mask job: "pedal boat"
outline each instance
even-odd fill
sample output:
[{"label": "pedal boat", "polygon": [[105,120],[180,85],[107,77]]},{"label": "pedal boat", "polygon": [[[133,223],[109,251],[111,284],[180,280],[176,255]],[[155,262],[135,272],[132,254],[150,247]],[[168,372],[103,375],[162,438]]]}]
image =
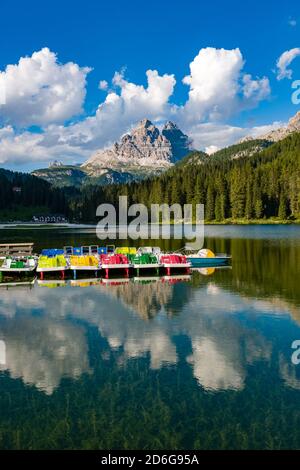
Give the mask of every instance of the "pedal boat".
[{"label": "pedal boat", "polygon": [[40,279],[43,280],[45,273],[55,273],[60,272],[63,280],[65,277],[65,271],[69,270],[69,264],[67,259],[64,254],[64,250],[52,249],[48,250],[43,250],[38,260],[37,270],[36,268],[37,273],[40,273]]},{"label": "pedal boat", "polygon": [[130,258],[133,268],[136,270],[138,277],[141,271],[155,270],[157,275],[159,275],[159,271],[162,266],[161,262],[159,260],[159,254],[156,248],[148,247],[140,247],[135,255],[131,255]]},{"label": "pedal boat", "polygon": [[126,278],[127,277],[129,277],[129,270],[131,266],[131,265],[127,256],[123,254],[111,254],[107,255],[103,254],[101,255],[100,256],[100,264],[101,268],[105,271],[105,276],[106,280],[109,276],[109,272],[114,272],[119,270],[125,271]]},{"label": "pedal boat", "polygon": [[207,267],[215,267],[227,265],[231,261],[231,256],[224,254],[219,254],[215,255],[211,250],[207,249],[202,249],[195,253],[187,254],[187,258],[190,263],[192,268]]},{"label": "pedal boat", "polygon": [[20,256],[22,257],[12,257],[8,256],[0,259],[0,273],[6,274],[9,273],[19,273],[17,274],[26,273],[31,273],[36,269],[37,265],[37,259],[32,256],[26,257]]},{"label": "pedal boat", "polygon": [[100,268],[98,256],[92,255],[71,255],[69,259],[70,267],[70,268],[73,272],[74,280],[76,280],[77,271],[86,272],[86,271],[93,272],[94,272],[96,276]]},{"label": "pedal boat", "polygon": [[175,253],[172,253],[168,254],[162,254],[159,259],[163,267],[167,272],[167,275],[170,276],[172,270],[174,271],[184,270],[188,273],[189,273],[191,265],[191,263],[187,260],[186,256],[181,254]]}]

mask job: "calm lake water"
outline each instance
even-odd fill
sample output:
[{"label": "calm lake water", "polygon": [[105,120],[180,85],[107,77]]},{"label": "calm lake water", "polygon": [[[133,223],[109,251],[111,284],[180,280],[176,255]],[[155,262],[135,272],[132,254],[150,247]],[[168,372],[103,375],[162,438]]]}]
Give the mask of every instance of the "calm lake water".
[{"label": "calm lake water", "polygon": [[[300,366],[292,363],[292,342],[300,339],[300,226],[212,226],[206,228],[205,245],[216,252],[226,252],[232,255],[232,268],[196,271],[188,278],[159,278],[140,281],[134,278],[124,283],[105,284],[100,281],[58,284],[54,283],[0,289],[0,448],[5,449],[249,449],[275,449],[300,448]],[[0,229],[0,242],[35,241],[37,248],[97,243],[93,228],[73,229],[56,230]],[[180,248],[181,241],[161,242],[165,249]]]}]

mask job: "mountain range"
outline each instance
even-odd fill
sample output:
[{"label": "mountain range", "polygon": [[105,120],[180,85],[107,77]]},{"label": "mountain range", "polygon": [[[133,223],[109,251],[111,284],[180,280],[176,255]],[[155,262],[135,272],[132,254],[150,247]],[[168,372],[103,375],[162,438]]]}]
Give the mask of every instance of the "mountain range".
[{"label": "mountain range", "polygon": [[164,126],[161,132],[150,120],[144,119],[131,132],[124,135],[119,142],[114,143],[111,148],[97,151],[81,166],[85,169],[93,176],[101,174],[103,170],[110,169],[118,171],[126,170],[137,171],[143,170],[144,172],[151,171],[149,172],[164,170],[184,157],[192,148],[189,140],[175,124],[169,121]]},{"label": "mountain range", "polygon": [[193,150],[191,140],[173,123],[169,121],[164,125],[161,131],[149,119],[143,119],[131,132],[124,135],[119,142],[115,142],[110,148],[96,150],[87,161],[80,166],[71,166],[55,165],[45,169],[35,170],[32,174],[59,186],[79,186],[83,184],[108,184],[128,182],[132,180],[140,180],[152,175],[156,175],[170,168]]},{"label": "mountain range", "polygon": [[170,169],[175,165],[200,164],[215,160],[224,159],[232,160],[254,155],[291,134],[300,131],[300,111],[290,119],[287,126],[272,131],[257,138],[246,137],[236,144],[220,150],[209,156],[204,152],[194,151],[191,139],[180,130],[177,125],[169,120],[160,130],[149,119],[144,119],[129,133],[123,135],[119,142],[115,142],[110,148],[100,149],[94,152],[89,159],[80,166],[71,166],[57,165],[33,171],[33,175],[43,179],[58,187],[94,185],[118,184],[141,180],[150,176],[154,176]]}]

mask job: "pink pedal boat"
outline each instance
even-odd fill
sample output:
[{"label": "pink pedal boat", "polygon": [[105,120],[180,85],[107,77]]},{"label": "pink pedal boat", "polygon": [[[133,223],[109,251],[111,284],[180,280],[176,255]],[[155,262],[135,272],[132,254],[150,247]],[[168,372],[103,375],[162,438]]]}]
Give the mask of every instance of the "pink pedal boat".
[{"label": "pink pedal boat", "polygon": [[162,265],[166,270],[167,271],[167,275],[170,276],[172,270],[178,271],[179,270],[184,270],[188,273],[189,273],[191,265],[191,263],[187,260],[186,256],[181,254],[175,253],[171,253],[169,254],[162,254],[160,257],[160,261]]},{"label": "pink pedal boat", "polygon": [[105,276],[106,280],[109,276],[109,273],[113,271],[123,270],[125,273],[126,277],[129,277],[129,270],[131,265],[130,264],[128,259],[126,255],[120,254],[111,254],[109,255],[105,254],[101,254],[100,257],[100,262],[101,268],[105,270]]}]

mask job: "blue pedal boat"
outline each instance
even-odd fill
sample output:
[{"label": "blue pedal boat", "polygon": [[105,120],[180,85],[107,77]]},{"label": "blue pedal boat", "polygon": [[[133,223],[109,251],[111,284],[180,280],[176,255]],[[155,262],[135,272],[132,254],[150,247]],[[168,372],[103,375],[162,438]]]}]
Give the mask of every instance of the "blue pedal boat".
[{"label": "blue pedal boat", "polygon": [[231,259],[231,256],[224,254],[215,254],[210,250],[206,249],[202,249],[195,253],[191,253],[186,255],[187,259],[191,264],[191,268],[211,267],[215,267],[228,265]]}]

